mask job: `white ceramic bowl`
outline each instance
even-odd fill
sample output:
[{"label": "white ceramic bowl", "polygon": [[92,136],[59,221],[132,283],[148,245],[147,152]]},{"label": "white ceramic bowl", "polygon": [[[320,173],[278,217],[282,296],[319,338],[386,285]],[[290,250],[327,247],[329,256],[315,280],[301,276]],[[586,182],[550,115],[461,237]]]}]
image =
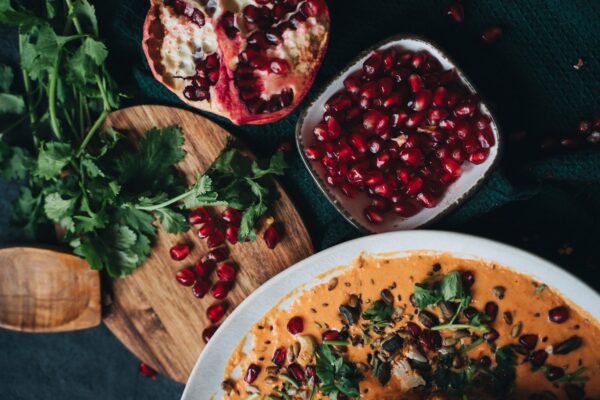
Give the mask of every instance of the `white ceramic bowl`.
[{"label": "white ceramic bowl", "polygon": [[[514,271],[528,275],[554,289],[564,297],[588,312],[593,317],[600,321],[600,295],[575,277],[553,264],[519,249],[489,240],[461,234],[437,231],[410,231],[372,235],[338,245],[316,254],[298,263],[269,280],[242,302],[221,326],[206,347],[196,363],[181,400],[205,400],[222,398],[220,385],[224,378],[224,369],[232,353],[254,324],[291,292],[299,288],[309,288],[319,283],[328,281],[332,276],[342,273],[344,268],[332,270],[335,266],[348,266],[352,260],[362,252],[375,254],[384,253],[388,256],[400,256],[404,253],[417,250],[432,253],[440,252],[451,253],[457,257],[492,261],[510,268]],[[281,303],[280,307],[286,307],[296,298],[292,296]]]},{"label": "white ceramic bowl", "polygon": [[314,142],[313,129],[321,121],[324,110],[324,105],[329,98],[343,88],[344,79],[361,68],[363,63],[375,49],[402,48],[413,51],[427,51],[440,61],[444,69],[455,68],[460,79],[472,93],[477,93],[476,89],[462,71],[439,47],[420,37],[401,35],[387,39],[362,53],[353,61],[335,78],[324,89],[301,114],[296,129],[296,141],[303,161],[318,185],[325,195],[345,218],[355,226],[365,231],[378,233],[399,230],[412,229],[433,222],[453,209],[470,196],[479,186],[491,171],[498,159],[501,147],[501,140],[497,122],[485,103],[481,103],[481,112],[490,116],[492,120],[491,125],[496,143],[490,150],[489,157],[481,165],[474,165],[465,161],[463,165],[463,172],[460,178],[450,186],[436,207],[423,210],[412,217],[406,218],[400,217],[391,212],[387,214],[384,223],[376,225],[369,223],[362,212],[368,203],[366,194],[362,193],[354,199],[348,198],[337,188],[333,188],[325,183],[324,169],[320,165],[309,160],[305,157],[304,146]]}]

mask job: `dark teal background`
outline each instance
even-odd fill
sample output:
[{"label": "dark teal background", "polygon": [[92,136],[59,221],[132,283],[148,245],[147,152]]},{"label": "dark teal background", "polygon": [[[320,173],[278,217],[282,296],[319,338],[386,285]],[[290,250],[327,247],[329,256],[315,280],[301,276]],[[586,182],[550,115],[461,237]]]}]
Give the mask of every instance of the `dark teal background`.
[{"label": "dark teal background", "polygon": [[[542,137],[558,138],[573,133],[579,119],[600,113],[600,0],[466,1],[466,21],[460,25],[451,22],[445,14],[449,1],[423,1],[380,0],[362,1],[338,0],[329,2],[332,19],[331,38],[328,51],[310,97],[361,50],[389,36],[401,33],[419,34],[435,41],[461,65],[494,108],[502,127],[506,145],[503,159],[498,169],[474,197],[434,227],[481,235],[526,249],[553,261],[581,277],[598,290],[600,285],[600,146],[552,155],[540,154],[537,144]],[[154,381],[140,377],[137,372],[137,361],[103,326],[89,331],[47,335],[33,335],[0,330],[0,399],[177,399],[184,387],[161,377]],[[152,79],[140,48],[141,30],[147,4],[145,0],[97,0],[96,4],[102,33],[109,45],[111,69],[122,85],[130,87],[136,95],[128,104],[153,103],[181,105],[175,97]],[[306,221],[317,250],[360,235],[341,218],[321,194],[295,153],[289,156],[291,167],[283,181]],[[225,121],[208,115],[238,135],[258,154],[268,155],[280,140],[293,138],[297,112],[283,120],[270,125],[233,127]],[[6,229],[10,201],[15,188],[0,186],[0,243],[14,242],[19,239]],[[14,63],[16,59],[14,33],[0,28],[0,61]],[[501,25],[506,32],[501,40],[492,46],[483,46],[479,40],[480,32],[489,25]],[[509,141],[509,134],[524,129],[530,138],[524,142]],[[581,56],[586,64],[577,72],[572,66]]]}]

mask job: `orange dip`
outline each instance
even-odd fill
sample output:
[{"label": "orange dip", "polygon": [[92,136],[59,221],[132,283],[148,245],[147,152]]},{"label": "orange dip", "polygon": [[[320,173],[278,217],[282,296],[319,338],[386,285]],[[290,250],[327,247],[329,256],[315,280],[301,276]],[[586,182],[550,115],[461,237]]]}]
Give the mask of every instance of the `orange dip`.
[{"label": "orange dip", "polygon": [[[519,336],[526,334],[538,334],[537,346],[531,351],[547,349],[550,353],[552,346],[576,335],[583,339],[582,346],[565,355],[548,354],[545,365],[562,367],[567,375],[582,367],[586,368],[575,382],[550,383],[543,368],[533,371],[527,356],[516,352],[516,378],[510,398],[521,399],[547,391],[562,399],[567,397],[565,385],[572,385],[571,390],[583,389],[587,398],[600,398],[600,328],[598,322],[574,305],[569,303],[553,290],[507,268],[484,261],[461,259],[448,255],[423,255],[415,254],[405,258],[387,259],[379,257],[363,256],[356,260],[351,267],[336,277],[338,285],[323,283],[301,293],[287,310],[275,308],[268,313],[251,330],[251,350],[244,354],[242,343],[231,358],[225,372],[226,380],[233,389],[223,398],[228,399],[268,399],[267,395],[277,396],[272,389],[281,386],[284,382],[276,372],[270,379],[268,370],[275,350],[282,347],[287,349],[299,339],[288,331],[287,324],[290,318],[298,316],[303,319],[304,330],[298,335],[311,335],[321,344],[323,332],[329,329],[342,330],[343,325],[339,310],[340,304],[347,304],[351,295],[359,295],[362,299],[362,312],[379,299],[382,289],[389,289],[395,298],[393,306],[402,313],[401,319],[385,329],[386,334],[397,331],[411,321],[424,329],[409,298],[414,291],[415,284],[456,271],[471,271],[476,281],[470,289],[472,299],[469,305],[482,312],[487,302],[492,301],[500,307],[496,319],[488,324],[500,334],[493,344],[497,347],[519,343]],[[385,385],[381,385],[370,369],[364,372],[364,378],[359,384],[361,399],[394,399],[493,398],[490,394],[480,393],[474,397],[449,397],[439,392],[406,390],[392,368],[391,378]],[[368,354],[374,352],[371,344],[349,345],[343,356],[346,361],[369,366]],[[485,341],[462,355],[476,361],[487,354],[491,360],[490,369],[496,365],[493,347]],[[570,317],[563,323],[551,322],[548,317],[549,309],[567,305]],[[250,364],[260,365],[260,372],[251,386],[244,382],[245,372]],[[360,327],[366,322],[362,320],[348,329],[350,337],[362,334]],[[310,391],[303,390],[289,399],[308,399]],[[459,338],[456,348],[471,343],[472,337]],[[439,308],[432,305],[428,310],[444,321]],[[443,338],[453,337],[455,330],[439,330]],[[436,349],[424,354],[430,361],[437,357]],[[315,390],[313,400],[330,398]],[[498,296],[497,287],[505,288],[504,296]],[[371,332],[372,341],[381,336]],[[287,360],[280,370],[285,371]],[[518,324],[522,326],[520,330],[514,326]],[[315,365],[314,358],[309,364]]]}]

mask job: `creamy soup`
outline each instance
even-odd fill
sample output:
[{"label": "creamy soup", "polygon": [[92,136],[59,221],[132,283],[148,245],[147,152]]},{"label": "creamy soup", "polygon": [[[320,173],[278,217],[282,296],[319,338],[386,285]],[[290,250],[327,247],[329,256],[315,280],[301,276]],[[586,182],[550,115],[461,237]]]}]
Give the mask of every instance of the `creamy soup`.
[{"label": "creamy soup", "polygon": [[496,398],[535,399],[600,399],[600,330],[598,322],[543,284],[501,266],[482,261],[459,259],[449,255],[415,255],[403,258],[360,257],[347,270],[328,281],[303,292],[284,310],[275,307],[252,328],[250,351],[241,345],[230,359],[223,385],[226,399],[444,399],[492,399]]}]

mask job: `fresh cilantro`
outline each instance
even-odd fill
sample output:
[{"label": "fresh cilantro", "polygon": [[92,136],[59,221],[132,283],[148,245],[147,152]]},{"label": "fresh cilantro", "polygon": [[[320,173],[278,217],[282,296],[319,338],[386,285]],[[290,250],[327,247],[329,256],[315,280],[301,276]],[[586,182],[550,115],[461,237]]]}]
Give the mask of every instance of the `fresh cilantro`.
[{"label": "fresh cilantro", "polygon": [[340,393],[352,398],[358,398],[360,395],[359,386],[359,382],[363,379],[363,375],[359,372],[355,365],[345,361],[343,357],[335,355],[329,346],[325,345],[321,345],[317,348],[316,355],[316,372],[320,382],[319,392],[333,400],[337,400]]},{"label": "fresh cilantro", "polygon": [[434,305],[442,301],[462,300],[468,295],[468,291],[463,287],[461,274],[458,271],[454,271],[447,274],[440,280],[431,285],[428,282],[415,284],[414,293],[414,299],[416,304],[419,309],[423,309],[431,305]]},{"label": "fresh cilantro", "polygon": [[363,313],[362,318],[366,320],[370,321],[369,326],[372,327],[383,327],[391,323],[391,317],[394,311],[394,307],[381,300],[377,300],[370,306],[368,310]]},{"label": "fresh cilantro", "polygon": [[515,352],[510,346],[504,346],[499,348],[495,351],[496,367],[482,372],[487,379],[484,380],[484,384],[492,395],[496,398],[508,398],[514,386],[514,382],[516,378],[516,362],[517,358]]},{"label": "fresh cilantro", "polygon": [[589,380],[589,377],[584,376],[580,376],[587,370],[587,367],[579,367],[578,369],[571,373],[566,373],[561,377],[553,381],[554,385],[555,384],[566,382],[584,382]]}]

